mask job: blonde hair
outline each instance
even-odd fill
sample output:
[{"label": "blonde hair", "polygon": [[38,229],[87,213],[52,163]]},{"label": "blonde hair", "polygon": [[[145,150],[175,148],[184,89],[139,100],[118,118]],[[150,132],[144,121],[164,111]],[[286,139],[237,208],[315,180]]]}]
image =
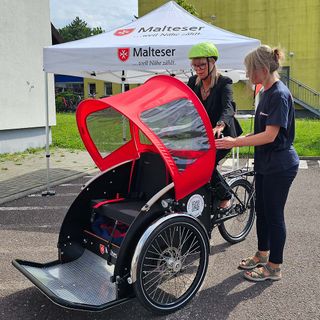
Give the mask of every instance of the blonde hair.
[{"label": "blonde hair", "polygon": [[263,69],[267,69],[271,73],[275,73],[279,78],[278,70],[281,70],[281,65],[284,59],[284,54],[282,50],[278,48],[272,48],[266,45],[261,45],[261,46],[249,53],[245,58],[244,63],[246,67],[249,78],[251,78],[252,74],[254,70]]},{"label": "blonde hair", "polygon": [[[209,88],[213,88],[217,82],[219,75],[220,75],[217,70],[215,62],[213,68],[213,69],[211,73],[211,80]],[[215,61],[215,59],[210,57],[209,58],[196,58],[192,59],[192,63],[193,62],[201,60],[206,60],[208,59],[209,62]],[[201,86],[201,79],[202,78],[198,77],[196,79],[195,85],[200,86]]]}]

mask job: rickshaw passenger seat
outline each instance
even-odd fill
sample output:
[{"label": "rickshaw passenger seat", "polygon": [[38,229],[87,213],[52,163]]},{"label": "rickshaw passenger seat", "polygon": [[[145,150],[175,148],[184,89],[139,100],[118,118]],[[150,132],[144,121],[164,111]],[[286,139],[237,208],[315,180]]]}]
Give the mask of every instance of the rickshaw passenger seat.
[{"label": "rickshaw passenger seat", "polygon": [[[145,203],[144,201],[122,201],[120,202],[108,203],[100,206],[94,209],[94,212],[100,215],[105,216],[112,219],[120,221],[128,225],[130,225],[138,214]],[[99,204],[100,200],[93,200],[92,203],[93,205]]]},{"label": "rickshaw passenger seat", "polygon": [[108,202],[105,204],[100,204],[105,200],[99,199],[91,201],[94,212],[95,213],[120,221],[126,224],[130,225],[149,199],[169,183],[168,174],[166,167],[160,155],[152,152],[146,152],[141,154],[140,159],[136,161],[135,167],[133,171],[133,176],[132,183],[129,190],[128,198],[120,201]]},{"label": "rickshaw passenger seat", "polygon": [[130,193],[133,195],[139,195],[139,198],[146,200],[150,199],[154,195],[169,183],[168,178],[168,173],[162,157],[157,153],[150,152],[146,152],[141,154],[140,158],[137,162],[136,169],[134,173],[134,177],[132,183],[130,187]]}]

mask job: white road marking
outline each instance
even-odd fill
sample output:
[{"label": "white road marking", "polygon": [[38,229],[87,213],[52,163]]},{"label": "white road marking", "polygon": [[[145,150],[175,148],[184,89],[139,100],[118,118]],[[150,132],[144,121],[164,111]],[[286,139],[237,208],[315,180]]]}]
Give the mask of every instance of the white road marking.
[{"label": "white road marking", "polygon": [[75,184],[70,183],[66,183],[64,184],[58,185],[62,187],[77,186],[83,186],[83,184],[79,183],[73,183]]},{"label": "white road marking", "polygon": [[[0,224],[0,227],[7,227],[14,226],[16,228],[20,228],[20,227],[24,229],[31,229],[40,228],[44,229],[53,228],[60,228],[61,226],[61,224],[55,224],[34,226],[36,225],[15,224],[9,224],[3,225],[5,224]],[[1,252],[1,247],[0,249],[0,254]]]},{"label": "white road marking", "polygon": [[[55,194],[55,197],[63,197],[72,196],[76,196],[80,193],[66,193],[64,194]],[[42,194],[31,194],[29,195],[27,196],[29,197],[42,197]]]},{"label": "white road marking", "polygon": [[307,160],[300,160],[299,165],[299,169],[308,169],[308,167]]},{"label": "white road marking", "polygon": [[26,206],[24,207],[0,207],[0,211],[20,211],[37,210],[52,210],[67,209],[70,207],[66,206]]},{"label": "white road marking", "polygon": [[[228,168],[232,168],[233,166],[233,162],[232,158],[227,158],[220,166],[222,170],[224,167]],[[309,169],[307,160],[300,160],[299,165],[299,169]],[[240,164],[240,167],[247,167],[248,164],[249,169],[250,168],[254,167],[253,166],[254,159],[250,159],[249,158],[248,163],[245,164],[247,165],[241,166]],[[317,160],[317,162],[320,168],[320,160]],[[236,162],[235,160],[235,164],[236,166]]]}]

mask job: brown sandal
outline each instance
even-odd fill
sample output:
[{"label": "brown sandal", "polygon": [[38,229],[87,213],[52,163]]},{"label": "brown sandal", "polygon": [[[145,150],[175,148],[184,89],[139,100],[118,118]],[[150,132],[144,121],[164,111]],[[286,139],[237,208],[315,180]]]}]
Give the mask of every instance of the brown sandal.
[{"label": "brown sandal", "polygon": [[249,257],[241,261],[238,267],[240,269],[246,270],[250,270],[255,268],[259,266],[263,266],[267,264],[269,256],[270,255],[264,256],[262,256],[258,250],[255,255],[255,257],[259,259],[257,262],[252,258],[254,257]]},{"label": "brown sandal", "polygon": [[253,270],[244,272],[244,277],[248,280],[256,282],[262,282],[260,281],[270,280],[277,281],[281,279],[282,277],[280,268],[276,268],[274,269],[269,265],[267,264],[263,266],[258,268],[254,268]]}]

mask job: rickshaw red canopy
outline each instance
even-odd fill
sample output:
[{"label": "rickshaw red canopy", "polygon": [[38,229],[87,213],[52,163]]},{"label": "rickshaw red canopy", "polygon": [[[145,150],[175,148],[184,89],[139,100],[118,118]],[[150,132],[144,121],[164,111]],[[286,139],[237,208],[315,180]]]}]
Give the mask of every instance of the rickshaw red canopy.
[{"label": "rickshaw red canopy", "polygon": [[[215,146],[211,123],[203,106],[191,89],[182,82],[170,76],[159,75],[149,79],[145,84],[121,94],[101,99],[89,99],[82,102],[77,109],[77,124],[84,144],[96,164],[102,172],[127,161],[131,161],[139,158],[141,153],[151,151],[158,153],[163,159],[174,186],[176,200],[183,198],[210,181],[215,161]],[[102,147],[104,135],[112,135],[112,132],[104,132],[102,117],[109,110],[113,110],[129,121],[130,137],[117,149],[110,153]],[[93,119],[100,124],[93,131],[91,123]],[[100,143],[96,144],[96,139],[92,139],[93,135],[100,138]]]}]

